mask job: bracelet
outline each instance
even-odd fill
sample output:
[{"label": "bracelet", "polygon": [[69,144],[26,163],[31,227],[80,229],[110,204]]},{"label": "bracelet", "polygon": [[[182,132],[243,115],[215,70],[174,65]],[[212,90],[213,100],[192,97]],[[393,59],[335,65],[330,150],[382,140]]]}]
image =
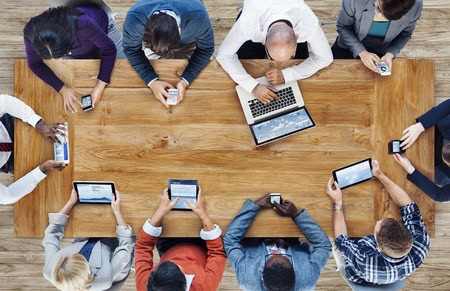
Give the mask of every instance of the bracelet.
[{"label": "bracelet", "polygon": [[335,211],[340,210],[342,210],[343,212],[344,208],[343,205],[339,206],[338,205],[334,205],[334,209]]}]

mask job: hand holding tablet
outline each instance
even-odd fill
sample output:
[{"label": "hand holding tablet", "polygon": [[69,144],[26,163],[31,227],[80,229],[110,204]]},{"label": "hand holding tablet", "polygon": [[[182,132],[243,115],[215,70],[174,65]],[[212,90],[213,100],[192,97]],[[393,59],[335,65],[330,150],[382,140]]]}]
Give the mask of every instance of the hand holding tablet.
[{"label": "hand holding tablet", "polygon": [[190,206],[187,203],[187,201],[195,202],[198,198],[199,192],[199,188],[200,188],[198,180],[190,180],[168,179],[168,194],[171,201],[178,199],[178,201],[173,208],[175,210],[191,210]]},{"label": "hand holding tablet", "polygon": [[371,158],[370,158],[333,171],[332,174],[334,179],[339,185],[341,189],[342,189],[361,183],[370,179],[373,177],[372,170],[372,162]]},{"label": "hand holding tablet", "polygon": [[115,186],[114,182],[107,182],[85,181],[84,182],[78,181],[73,181],[73,189],[77,192],[78,196],[78,202],[83,203],[106,204],[111,204],[111,202],[116,200],[116,193]]}]

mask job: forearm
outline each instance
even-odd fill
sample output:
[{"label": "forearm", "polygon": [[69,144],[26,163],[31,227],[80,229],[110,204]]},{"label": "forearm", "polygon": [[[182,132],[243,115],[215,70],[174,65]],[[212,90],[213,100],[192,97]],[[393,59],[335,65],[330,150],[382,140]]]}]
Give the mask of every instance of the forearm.
[{"label": "forearm", "polygon": [[27,174],[23,177],[13,183],[8,187],[1,185],[0,189],[1,195],[0,200],[0,204],[11,204],[16,202],[22,198],[26,195],[33,191],[40,181],[47,176],[37,167],[32,171]]},{"label": "forearm", "polygon": [[119,213],[114,213],[116,220],[116,224],[119,226],[127,226],[127,224],[124,219],[121,213],[122,212],[117,212]]},{"label": "forearm", "polygon": [[416,169],[416,170],[407,176],[407,179],[413,183],[419,188],[434,201],[441,202],[450,201],[450,185],[445,185],[447,186],[440,187],[433,182]]},{"label": "forearm", "polygon": [[213,52],[214,52],[214,48],[201,49],[197,48],[194,53],[189,60],[189,64],[188,65],[185,69],[181,77],[191,84],[193,81],[197,76],[208,64]]},{"label": "forearm", "polygon": [[388,48],[387,51],[391,53],[395,56],[397,56],[399,53],[409,41],[410,40],[412,36],[412,32],[403,32],[397,36],[391,43]]},{"label": "forearm", "polygon": [[69,215],[74,205],[74,203],[70,201],[68,201],[65,205],[59,212],[60,214]]},{"label": "forearm", "polygon": [[348,235],[347,228],[346,224],[343,210],[335,210],[334,213],[334,219],[333,217],[334,225],[334,235],[335,239],[342,235]]},{"label": "forearm", "polygon": [[7,113],[16,118],[18,118],[36,128],[37,123],[43,118],[36,114],[32,108],[19,99],[15,97],[6,94],[2,94],[0,97],[0,106],[1,110],[0,114]]},{"label": "forearm", "polygon": [[385,175],[382,173],[377,177],[383,185],[390,196],[396,204],[400,207],[406,206],[407,205],[412,202],[412,201],[408,195],[404,190]]}]

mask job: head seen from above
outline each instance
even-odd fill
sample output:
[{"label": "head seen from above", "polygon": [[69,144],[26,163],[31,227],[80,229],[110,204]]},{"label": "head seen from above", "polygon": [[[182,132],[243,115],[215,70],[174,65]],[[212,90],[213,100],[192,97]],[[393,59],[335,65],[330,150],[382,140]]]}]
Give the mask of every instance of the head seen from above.
[{"label": "head seen from above", "polygon": [[295,281],[295,275],[293,266],[290,260],[286,256],[280,255],[274,255],[269,258],[266,262],[264,267],[262,280],[263,280],[265,288],[269,291],[291,291],[294,289]]},{"label": "head seen from above", "polygon": [[158,265],[155,271],[152,272],[148,280],[147,287],[147,291],[186,291],[186,279],[182,269],[176,264],[170,261],[164,261]]},{"label": "head seen from above", "polygon": [[83,255],[77,253],[71,255],[65,256],[61,256],[56,263],[53,270],[52,275],[52,281],[55,286],[60,290],[66,291],[73,290],[81,291],[82,290],[88,290],[94,281],[94,276],[90,269],[89,265],[87,261]]},{"label": "head seen from above", "polygon": [[297,38],[291,24],[287,21],[281,20],[273,23],[268,27],[265,44],[268,58],[277,61],[285,61],[290,59],[294,57],[296,52],[297,44]]},{"label": "head seen from above", "polygon": [[416,0],[378,0],[375,2],[376,10],[379,12],[387,19],[391,21],[396,20],[398,20],[403,16],[409,12],[411,8],[415,5]]},{"label": "head seen from above", "polygon": [[447,144],[443,146],[442,151],[442,158],[445,164],[450,167],[450,143],[447,143]]},{"label": "head seen from above", "polygon": [[78,17],[81,14],[74,8],[60,6],[55,8],[51,8],[45,11],[41,14],[32,18],[25,27],[24,32],[25,37],[29,40],[39,56],[43,59],[58,59],[68,55],[75,37]]},{"label": "head seen from above", "polygon": [[399,258],[403,257],[409,253],[412,247],[413,241],[411,232],[401,223],[391,218],[387,218],[376,222],[374,232],[375,238],[377,242],[378,248],[382,253],[390,257],[395,258]]},{"label": "head seen from above", "polygon": [[159,56],[163,58],[170,56],[174,50],[179,48],[181,40],[180,37],[180,30],[178,26],[177,21],[171,16],[165,13],[160,13],[156,14],[153,14],[149,19],[145,27],[143,38],[143,43],[145,48],[148,48]]}]

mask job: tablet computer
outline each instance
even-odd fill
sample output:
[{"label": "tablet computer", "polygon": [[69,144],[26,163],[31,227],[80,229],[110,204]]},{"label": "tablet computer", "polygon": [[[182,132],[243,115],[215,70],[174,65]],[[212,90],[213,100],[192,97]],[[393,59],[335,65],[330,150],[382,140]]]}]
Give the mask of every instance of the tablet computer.
[{"label": "tablet computer", "polygon": [[78,195],[78,202],[81,203],[110,204],[112,201],[112,199],[116,200],[115,187],[114,182],[104,181],[106,182],[88,181],[74,181],[73,186]]},{"label": "tablet computer", "polygon": [[372,171],[371,158],[366,159],[345,167],[335,170],[332,172],[334,180],[338,183],[340,188],[343,189],[360,183],[368,180],[373,177]]},{"label": "tablet computer", "polygon": [[168,194],[171,201],[179,197],[179,200],[173,209],[178,210],[191,210],[191,208],[187,205],[186,201],[189,200],[193,202],[197,201],[199,190],[199,184],[198,180],[188,180],[172,179],[168,179]]}]

